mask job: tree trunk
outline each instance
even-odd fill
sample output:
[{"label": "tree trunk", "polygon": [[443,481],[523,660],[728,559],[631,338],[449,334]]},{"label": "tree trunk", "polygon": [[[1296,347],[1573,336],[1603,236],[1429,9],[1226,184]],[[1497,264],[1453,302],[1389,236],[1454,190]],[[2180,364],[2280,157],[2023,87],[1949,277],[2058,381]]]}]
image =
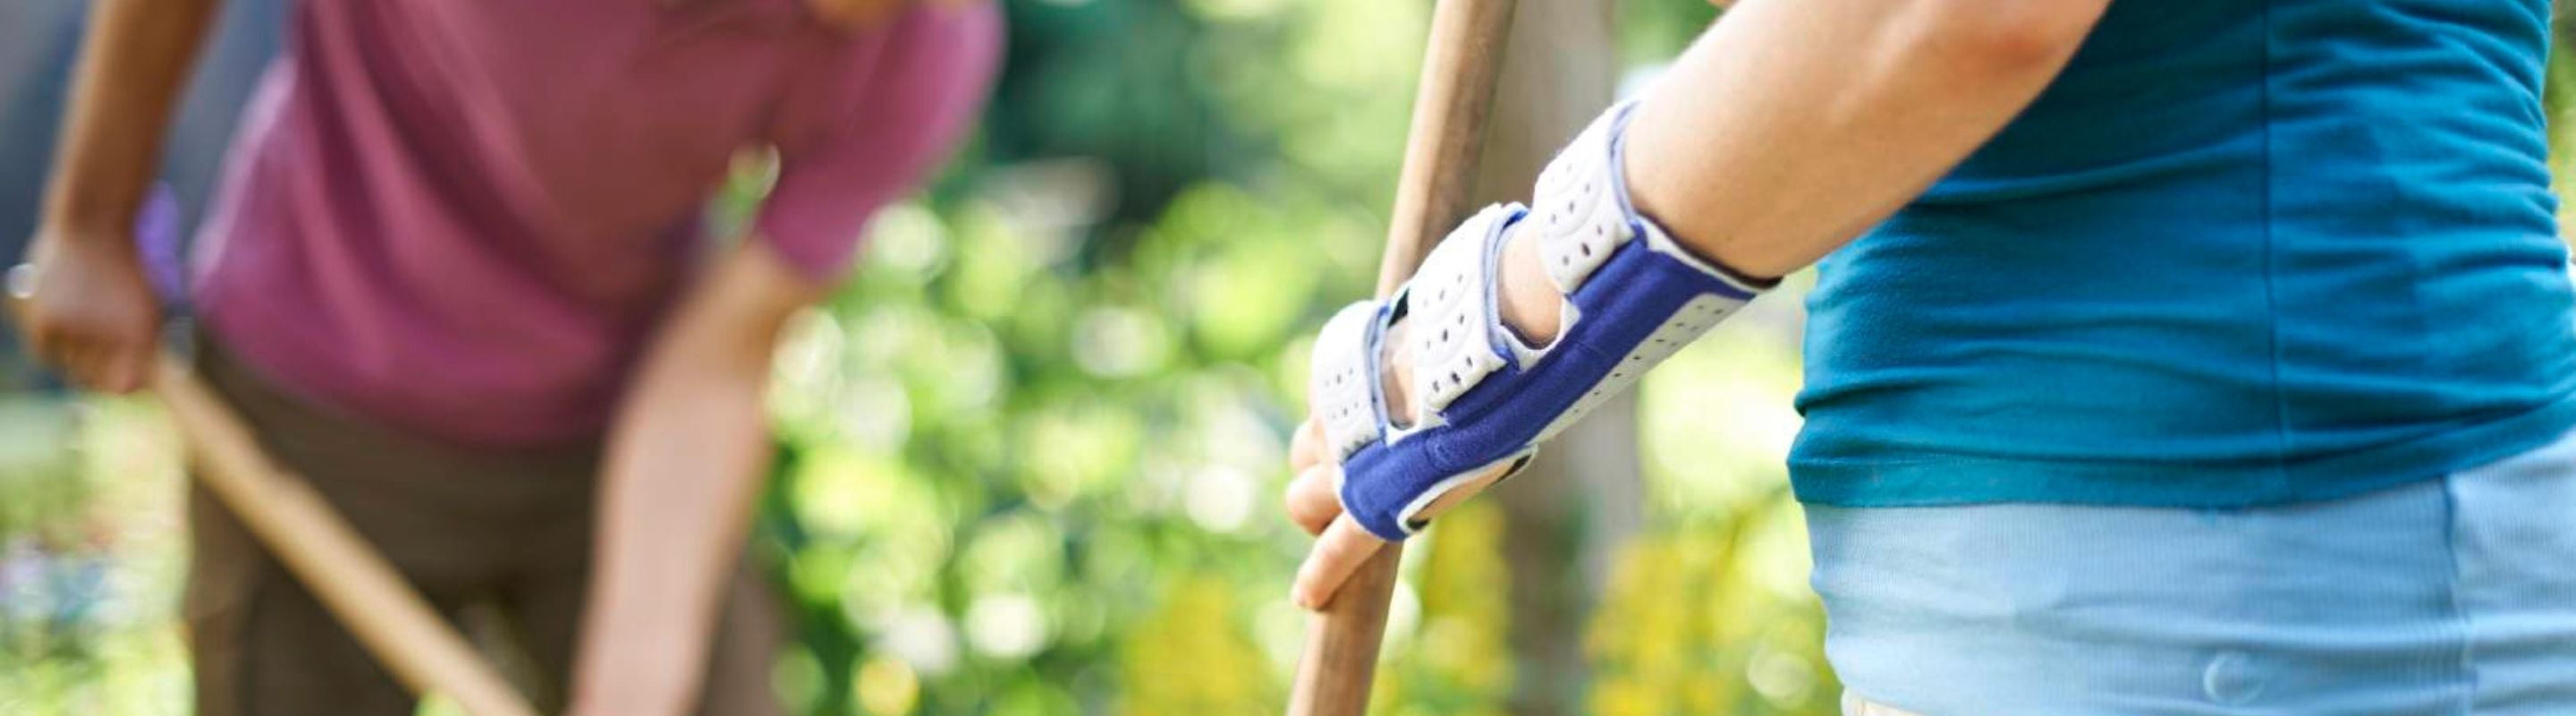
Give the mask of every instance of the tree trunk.
[{"label": "tree trunk", "polygon": [[[1508,629],[1517,678],[1510,709],[1521,716],[1580,714],[1587,673],[1582,634],[1615,550],[1640,524],[1642,502],[1634,394],[1612,400],[1546,447],[1526,473],[1497,487],[1494,495],[1505,515],[1504,557],[1511,568]],[[1576,0],[1521,0],[1511,34],[1475,190],[1480,201],[1526,201],[1535,176],[1556,151],[1611,101],[1616,87],[1611,3]]]}]

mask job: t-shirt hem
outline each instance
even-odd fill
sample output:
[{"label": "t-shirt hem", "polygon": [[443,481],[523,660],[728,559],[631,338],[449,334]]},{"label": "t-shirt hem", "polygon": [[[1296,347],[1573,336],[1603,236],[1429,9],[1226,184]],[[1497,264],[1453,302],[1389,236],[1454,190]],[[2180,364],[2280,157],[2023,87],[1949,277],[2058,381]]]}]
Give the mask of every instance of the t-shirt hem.
[{"label": "t-shirt hem", "polygon": [[[280,332],[254,324],[242,325],[217,295],[223,285],[209,280],[197,291],[196,340],[211,343],[243,371],[272,390],[311,409],[389,433],[405,435],[447,449],[463,449],[525,453],[546,453],[598,444],[607,432],[603,421],[578,419],[568,414],[551,416],[522,408],[531,418],[504,422],[487,420],[474,423],[483,429],[469,430],[456,427],[468,423],[463,419],[445,421],[407,418],[402,412],[366,399],[359,392],[340,389],[348,383],[329,379],[335,372],[324,366],[297,360],[297,351],[274,341]],[[267,335],[271,340],[236,340],[236,336]],[[500,401],[521,405],[529,401]]]}]

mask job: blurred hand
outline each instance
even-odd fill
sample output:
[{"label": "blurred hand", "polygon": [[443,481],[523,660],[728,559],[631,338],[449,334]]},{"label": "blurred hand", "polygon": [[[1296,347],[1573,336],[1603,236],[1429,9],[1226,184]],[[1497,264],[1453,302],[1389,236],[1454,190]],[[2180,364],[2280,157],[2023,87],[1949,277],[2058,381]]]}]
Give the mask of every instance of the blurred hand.
[{"label": "blurred hand", "polygon": [[156,354],[162,312],[129,235],[95,235],[49,229],[37,238],[30,253],[32,272],[26,286],[11,286],[12,292],[24,289],[26,295],[12,295],[20,309],[17,318],[35,358],[60,370],[73,383],[89,390],[123,394],[146,387]]},{"label": "blurred hand", "polygon": [[[1300,569],[1292,589],[1292,600],[1303,609],[1318,609],[1326,604],[1344,581],[1387,543],[1343,515],[1339,492],[1343,476],[1338,461],[1327,446],[1321,423],[1310,415],[1293,438],[1290,458],[1296,476],[1288,486],[1284,504],[1291,520],[1318,539]],[[1517,240],[1524,228],[1515,226],[1504,247],[1497,290],[1501,321],[1534,345],[1544,345],[1554,340],[1560,327],[1561,298],[1545,273],[1534,242]],[[1415,417],[1413,407],[1406,402],[1411,387],[1410,352],[1390,349],[1380,352],[1380,381],[1389,416],[1398,423],[1410,423]],[[1421,515],[1432,519],[1485,490],[1509,471],[1498,467],[1437,498]],[[1382,346],[1403,346],[1407,323],[1400,319],[1388,328]]]}]

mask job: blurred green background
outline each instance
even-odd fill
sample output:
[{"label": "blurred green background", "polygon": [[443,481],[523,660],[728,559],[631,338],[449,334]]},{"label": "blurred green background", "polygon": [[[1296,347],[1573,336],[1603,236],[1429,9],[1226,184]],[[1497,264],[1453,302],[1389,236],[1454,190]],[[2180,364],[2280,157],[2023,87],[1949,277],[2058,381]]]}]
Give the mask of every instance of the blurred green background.
[{"label": "blurred green background", "polygon": [[[800,325],[781,356],[773,404],[784,448],[756,539],[800,616],[800,635],[775,677],[792,704],[812,714],[1277,714],[1305,624],[1284,597],[1307,540],[1280,513],[1287,433],[1301,414],[1306,335],[1333,309],[1370,291],[1430,4],[1350,0],[1013,0],[1010,63],[981,135],[930,192],[881,216],[854,281]],[[1823,618],[1806,586],[1807,556],[1799,514],[1786,492],[1782,458],[1794,433],[1799,280],[1649,378],[1633,407],[1604,411],[1537,472],[1454,516],[1410,551],[1377,694],[1383,714],[1830,714],[1839,692],[1821,657]],[[0,714],[177,714],[190,686],[173,613],[182,567],[174,438],[148,400],[66,399],[0,395]],[[1534,165],[1624,84],[1641,81],[1716,14],[1699,0],[1636,0],[1615,4],[1527,0],[1487,165],[1490,196],[1517,196]],[[763,166],[747,161],[718,206],[736,218],[765,190]]]}]

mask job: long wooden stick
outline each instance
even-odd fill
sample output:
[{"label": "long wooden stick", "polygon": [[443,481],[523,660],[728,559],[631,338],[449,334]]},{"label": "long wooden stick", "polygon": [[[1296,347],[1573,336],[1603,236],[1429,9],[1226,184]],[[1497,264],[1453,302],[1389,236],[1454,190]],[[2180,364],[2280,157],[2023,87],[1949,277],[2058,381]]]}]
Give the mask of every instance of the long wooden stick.
[{"label": "long wooden stick", "polygon": [[[1487,124],[1516,0],[1437,0],[1379,278],[1378,294],[1385,297],[1412,274],[1435,241],[1468,214],[1470,183]],[[1361,566],[1311,622],[1287,712],[1292,716],[1359,716],[1367,708],[1387,616],[1398,575],[1402,544],[1391,544]]]},{"label": "long wooden stick", "polygon": [[[159,356],[152,384],[190,449],[200,481],[397,679],[418,694],[443,696],[473,716],[536,716],[537,711],[348,524],[305,482],[281,469],[262,452],[250,430],[178,358]],[[19,315],[14,300],[9,315]]]},{"label": "long wooden stick", "polygon": [[199,480],[280,560],[396,678],[418,694],[444,696],[473,716],[536,716],[536,712],[482,656],[448,623],[306,483],[282,470],[265,455],[237,417],[175,357],[162,356],[153,385],[194,454]]}]

